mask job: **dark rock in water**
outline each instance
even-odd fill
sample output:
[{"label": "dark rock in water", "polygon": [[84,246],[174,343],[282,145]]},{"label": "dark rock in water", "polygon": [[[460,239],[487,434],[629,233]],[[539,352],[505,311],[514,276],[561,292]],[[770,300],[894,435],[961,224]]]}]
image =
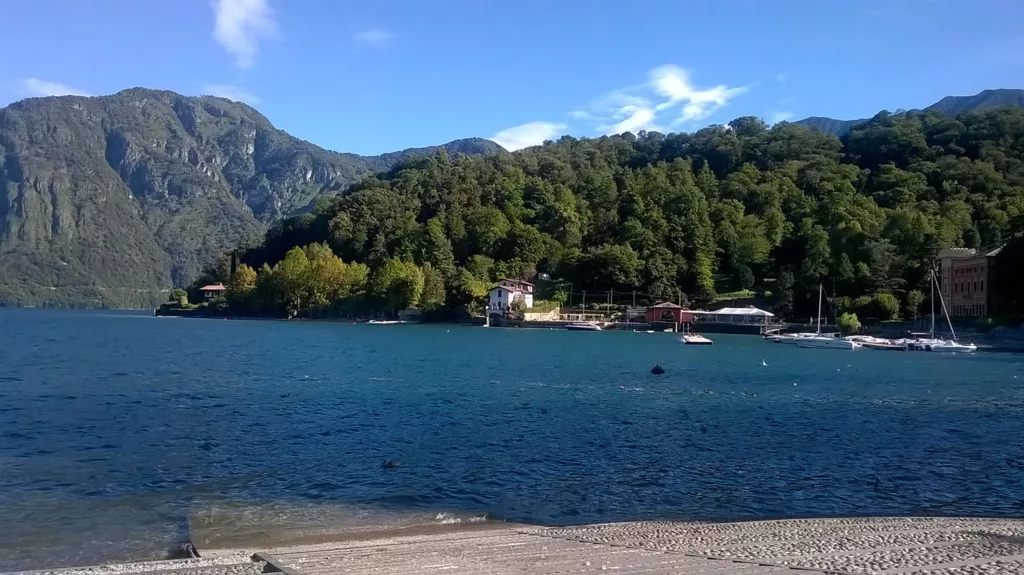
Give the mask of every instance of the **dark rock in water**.
[{"label": "dark rock in water", "polygon": [[665,373],[665,370],[659,365],[661,364],[658,364],[651,369],[651,373],[656,375]]},{"label": "dark rock in water", "polygon": [[382,468],[387,469],[392,469],[400,467],[400,465],[397,461],[393,460],[387,460],[382,463]]},{"label": "dark rock in water", "polygon": [[171,559],[179,559],[202,558],[194,544],[190,541],[185,541],[176,549],[171,552],[168,558]]}]

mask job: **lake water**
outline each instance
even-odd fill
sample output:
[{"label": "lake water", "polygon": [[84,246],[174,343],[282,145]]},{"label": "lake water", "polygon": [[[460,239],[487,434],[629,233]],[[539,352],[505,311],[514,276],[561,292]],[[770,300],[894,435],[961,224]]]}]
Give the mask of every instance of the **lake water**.
[{"label": "lake water", "polygon": [[[673,334],[496,329],[449,326],[413,326],[171,319],[119,313],[0,309],[0,570],[159,556],[189,534],[201,542],[268,540],[297,529],[373,529],[483,518],[545,525],[641,519],[715,519],[855,515],[1024,515],[1024,357],[1006,354],[959,356],[871,351],[804,350],[745,336],[714,336],[714,347],[684,347]],[[657,361],[668,371],[660,377],[648,372]],[[387,458],[401,462],[398,470],[381,468]]]}]

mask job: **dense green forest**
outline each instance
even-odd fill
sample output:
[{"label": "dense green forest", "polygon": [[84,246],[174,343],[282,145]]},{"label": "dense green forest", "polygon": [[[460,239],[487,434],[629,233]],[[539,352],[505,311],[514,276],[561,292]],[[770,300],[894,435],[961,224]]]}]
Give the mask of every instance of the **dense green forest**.
[{"label": "dense green forest", "polygon": [[[839,307],[884,319],[916,315],[922,304],[932,260],[941,247],[994,247],[1024,232],[1024,108],[1008,108],[963,114],[954,120],[938,112],[882,113],[839,138],[785,122],[770,126],[750,116],[690,133],[665,135],[652,132],[588,139],[565,138],[514,153],[472,157],[440,154],[407,162],[384,174],[367,178],[344,193],[322,199],[311,213],[280,220],[259,244],[241,252],[246,268],[234,278],[236,305],[264,313],[322,314],[355,305],[389,311],[415,303],[433,309],[462,310],[477,304],[491,281],[502,276],[532,277],[542,271],[576,289],[640,291],[649,299],[677,299],[681,290],[691,303],[708,303],[718,292],[751,289],[762,293],[784,315],[812,313],[819,282],[838,297]],[[204,282],[224,275],[223,269],[199,279]]]}]

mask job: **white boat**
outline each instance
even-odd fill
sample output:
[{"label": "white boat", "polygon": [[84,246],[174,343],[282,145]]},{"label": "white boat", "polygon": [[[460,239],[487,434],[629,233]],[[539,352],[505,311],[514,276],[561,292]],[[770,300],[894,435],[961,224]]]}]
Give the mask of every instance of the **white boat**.
[{"label": "white boat", "polygon": [[907,344],[900,340],[892,340],[864,335],[856,335],[852,336],[846,336],[844,339],[860,343],[864,348],[885,350],[904,351],[908,349]]},{"label": "white boat", "polygon": [[928,337],[919,337],[908,340],[907,345],[908,349],[922,351],[946,353],[973,353],[978,349],[975,344],[963,344],[958,341],[947,311],[940,291],[938,295],[941,307],[952,337],[950,340],[935,337],[935,313],[934,304],[936,291],[937,279],[934,269],[931,269],[931,304],[932,308],[931,317],[931,328]]},{"label": "white boat", "polygon": [[818,333],[803,332],[795,333],[777,334],[772,340],[777,343],[798,344],[801,339],[820,337]]},{"label": "white boat", "polygon": [[602,327],[596,323],[590,322],[576,322],[574,323],[570,323],[565,326],[566,330],[579,331],[602,331]]},{"label": "white boat", "polygon": [[803,338],[798,341],[798,345],[802,348],[817,349],[835,349],[854,350],[863,347],[861,343],[845,339],[825,336],[817,336],[815,337]]},{"label": "white boat", "polygon": [[839,334],[829,335],[821,334],[821,308],[823,293],[823,286],[819,284],[819,296],[817,326],[817,333],[813,336],[796,338],[796,342],[801,348],[816,349],[834,349],[855,350],[863,347],[862,343],[844,338]]},{"label": "white boat", "polygon": [[694,333],[689,333],[682,336],[682,340],[685,344],[690,345],[713,345],[713,341],[706,337],[700,334]]},{"label": "white boat", "polygon": [[390,325],[406,323],[404,321],[396,320],[370,320],[366,323],[376,325]]}]

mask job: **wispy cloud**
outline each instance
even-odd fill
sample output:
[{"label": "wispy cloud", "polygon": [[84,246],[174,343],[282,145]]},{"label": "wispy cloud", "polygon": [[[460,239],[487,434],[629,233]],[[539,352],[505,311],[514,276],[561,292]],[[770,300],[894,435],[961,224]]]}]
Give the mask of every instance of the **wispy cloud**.
[{"label": "wispy cloud", "polygon": [[626,131],[635,132],[642,130],[662,130],[661,123],[665,122],[675,127],[705,119],[748,90],[747,86],[735,87],[719,85],[708,88],[699,88],[694,85],[687,70],[676,65],[666,65],[650,70],[645,83],[615,90],[595,100],[586,112],[586,117],[574,111],[572,117],[582,120],[592,120],[592,129],[601,134],[614,134]]},{"label": "wispy cloud", "polygon": [[784,111],[778,111],[772,113],[769,117],[769,124],[775,124],[784,121],[790,120],[794,115],[792,112]]},{"label": "wispy cloud", "polygon": [[229,53],[234,56],[236,65],[240,68],[246,69],[253,66],[262,40],[277,36],[277,27],[273,11],[266,0],[212,0],[212,5],[215,15],[214,39]]},{"label": "wispy cloud", "polygon": [[783,73],[777,73],[775,77],[775,80],[779,83],[785,83],[787,78],[787,76]]},{"label": "wispy cloud", "polygon": [[225,84],[203,84],[202,89],[204,94],[215,96],[254,105],[262,102],[258,97],[236,86]]},{"label": "wispy cloud", "polygon": [[[668,65],[649,70],[646,82],[614,90],[597,98],[588,106],[567,112],[574,125],[604,135],[643,131],[663,131],[663,123],[676,127],[706,119],[748,90],[748,86],[732,87],[722,84],[707,88],[698,88],[692,82],[688,71],[678,66]],[[539,144],[569,129],[565,124],[537,121],[503,130],[491,138],[507,149],[512,150]]]},{"label": "wispy cloud", "polygon": [[93,95],[81,90],[77,89],[61,83],[42,80],[35,78],[28,78],[21,81],[21,87],[24,92],[32,96],[61,96],[66,95],[89,96]]},{"label": "wispy cloud", "polygon": [[537,121],[505,129],[493,135],[491,139],[507,150],[512,151],[541,144],[546,140],[551,140],[563,134],[567,126],[562,124]]},{"label": "wispy cloud", "polygon": [[363,31],[353,34],[353,40],[377,49],[386,47],[390,43],[394,36],[393,34],[385,30],[375,28]]},{"label": "wispy cloud", "polygon": [[677,66],[667,65],[655,69],[650,72],[650,84],[657,93],[668,100],[658,105],[657,110],[668,110],[676,106],[681,106],[681,115],[671,123],[675,125],[705,119],[725,106],[734,98],[746,92],[748,87],[731,87],[720,85],[705,89],[697,89],[690,80],[688,71]]}]

